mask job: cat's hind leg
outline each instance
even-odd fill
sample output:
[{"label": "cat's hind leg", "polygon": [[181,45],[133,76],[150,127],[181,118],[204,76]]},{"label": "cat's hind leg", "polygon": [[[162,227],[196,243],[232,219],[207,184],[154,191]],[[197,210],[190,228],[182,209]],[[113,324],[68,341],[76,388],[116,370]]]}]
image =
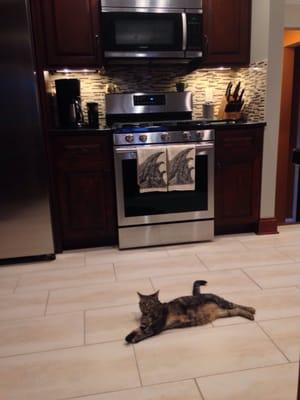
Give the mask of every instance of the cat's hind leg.
[{"label": "cat's hind leg", "polygon": [[231,309],[238,308],[243,310],[249,313],[253,314],[257,313],[256,312],[255,308],[241,305],[230,302],[216,295],[212,294],[203,294],[201,295],[206,302],[208,301],[216,303],[217,305],[223,309]]},{"label": "cat's hind leg", "polygon": [[244,309],[239,307],[234,307],[236,308],[229,309],[225,309],[219,308],[218,312],[216,315],[216,319],[220,318],[233,317],[240,316],[250,320],[254,320],[254,314]]}]

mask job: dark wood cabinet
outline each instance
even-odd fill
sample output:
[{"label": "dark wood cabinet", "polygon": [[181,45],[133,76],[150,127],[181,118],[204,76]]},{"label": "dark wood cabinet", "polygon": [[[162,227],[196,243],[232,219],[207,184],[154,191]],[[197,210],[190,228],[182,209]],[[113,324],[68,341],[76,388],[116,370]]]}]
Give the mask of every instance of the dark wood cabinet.
[{"label": "dark wood cabinet", "polygon": [[85,68],[94,67],[99,67],[102,62],[101,54],[100,31],[100,12],[99,8],[100,4],[100,0],[31,0],[35,17],[40,19],[39,23],[41,32],[43,36],[44,49],[43,50],[45,67],[53,68],[54,67],[81,67]]},{"label": "dark wood cabinet", "polygon": [[256,231],[259,220],[260,206],[263,136],[264,127],[258,128],[243,128],[228,130],[216,130],[216,151],[215,156],[216,160],[215,171],[215,227],[216,233],[228,233],[252,231]]},{"label": "dark wood cabinet", "polygon": [[204,0],[203,6],[204,14],[204,29],[206,45],[204,60],[204,65],[247,65],[250,61],[250,47],[251,25],[251,0]]},{"label": "dark wood cabinet", "polygon": [[113,244],[116,242],[116,215],[114,181],[111,135],[107,134],[100,134],[96,135],[64,136],[53,137],[52,146],[56,200],[58,211],[59,224],[61,231],[63,249],[70,249]]}]

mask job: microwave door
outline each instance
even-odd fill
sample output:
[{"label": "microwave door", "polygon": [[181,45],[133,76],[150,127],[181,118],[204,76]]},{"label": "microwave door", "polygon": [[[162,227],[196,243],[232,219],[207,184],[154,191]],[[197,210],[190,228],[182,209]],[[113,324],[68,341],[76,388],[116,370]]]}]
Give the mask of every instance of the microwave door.
[{"label": "microwave door", "polygon": [[149,12],[145,13],[133,12],[103,12],[105,45],[104,52],[105,57],[110,58],[184,58],[184,52],[186,48],[187,38],[187,33],[186,14],[181,12],[175,13],[159,13]]}]

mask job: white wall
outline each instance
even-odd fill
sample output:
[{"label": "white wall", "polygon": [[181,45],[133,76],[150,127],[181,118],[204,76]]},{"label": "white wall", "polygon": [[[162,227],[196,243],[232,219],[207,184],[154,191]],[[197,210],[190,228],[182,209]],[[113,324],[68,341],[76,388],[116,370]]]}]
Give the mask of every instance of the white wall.
[{"label": "white wall", "polygon": [[283,50],[284,13],[284,0],[270,0],[269,26],[268,33],[269,37],[268,42],[268,67],[267,86],[266,109],[266,119],[267,125],[265,133],[262,181],[261,216],[261,218],[273,218],[275,214],[276,180],[277,164],[278,142],[280,111],[282,70]]},{"label": "white wall", "polygon": [[285,20],[284,24],[286,28],[300,28],[300,3],[298,4],[286,4],[285,7]]},{"label": "white wall", "polygon": [[270,0],[252,0],[252,22],[251,45],[251,63],[264,60],[268,58],[268,48],[269,36],[268,32],[270,11]]},{"label": "white wall", "polygon": [[267,87],[266,102],[266,112],[265,119],[267,123],[264,139],[261,206],[261,218],[273,218],[275,214],[276,181],[277,159],[277,152],[279,128],[282,66],[284,17],[285,0],[252,0],[252,17],[251,62],[268,59]]}]

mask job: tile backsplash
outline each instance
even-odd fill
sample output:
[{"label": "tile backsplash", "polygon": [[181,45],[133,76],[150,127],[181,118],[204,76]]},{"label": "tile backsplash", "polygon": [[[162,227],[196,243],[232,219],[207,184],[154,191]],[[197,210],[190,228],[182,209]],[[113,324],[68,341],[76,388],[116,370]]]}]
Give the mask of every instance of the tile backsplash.
[{"label": "tile backsplash", "polygon": [[215,105],[215,116],[217,116],[219,107],[229,81],[237,82],[241,80],[241,85],[245,90],[245,104],[244,111],[250,121],[264,121],[267,71],[267,61],[262,61],[251,65],[247,68],[217,70],[215,69],[196,69],[192,70],[187,66],[179,65],[157,66],[137,66],[133,65],[113,66],[108,67],[107,70],[99,72],[83,72],[53,73],[49,74],[47,80],[48,90],[51,94],[55,95],[55,80],[65,78],[76,78],[80,79],[82,104],[85,117],[87,119],[86,103],[92,101],[99,102],[100,120],[104,120],[105,116],[105,96],[107,84],[115,84],[120,92],[149,92],[176,91],[175,86],[176,82],[184,82],[186,85],[186,90],[193,92],[193,118],[198,119],[202,118],[202,104],[210,97]]}]

